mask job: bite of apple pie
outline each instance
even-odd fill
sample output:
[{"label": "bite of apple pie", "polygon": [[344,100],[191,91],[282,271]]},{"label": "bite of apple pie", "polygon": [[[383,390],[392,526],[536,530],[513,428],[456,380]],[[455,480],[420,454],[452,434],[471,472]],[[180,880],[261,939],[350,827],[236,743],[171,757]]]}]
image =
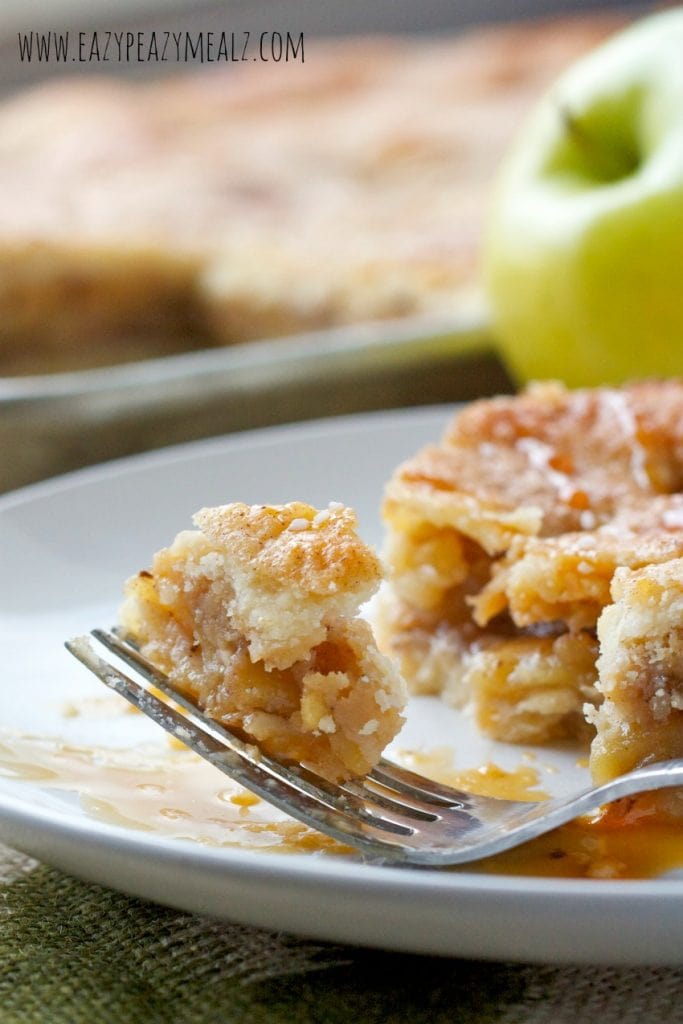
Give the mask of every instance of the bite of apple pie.
[{"label": "bite of apple pie", "polygon": [[406,687],[389,660],[377,650],[369,624],[359,616],[359,606],[373,594],[382,579],[379,558],[357,535],[355,512],[335,502],[320,510],[299,502],[278,506],[234,504],[200,510],[193,518],[197,529],[180,532],[171,545],[155,554],[151,567],[129,580],[120,617],[124,632],[140,646],[142,653],[213,718],[241,732],[270,755],[302,763],[334,781],[367,774],[401,726]]}]

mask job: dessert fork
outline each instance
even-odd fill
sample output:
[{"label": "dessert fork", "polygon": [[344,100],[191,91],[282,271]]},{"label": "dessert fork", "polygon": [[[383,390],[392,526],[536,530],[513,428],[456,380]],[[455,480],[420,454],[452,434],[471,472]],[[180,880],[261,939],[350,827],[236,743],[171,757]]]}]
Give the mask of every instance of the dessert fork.
[{"label": "dessert fork", "polygon": [[476,861],[520,845],[617,799],[648,791],[683,786],[683,759],[644,766],[598,787],[571,796],[530,803],[476,795],[437,783],[384,759],[366,776],[336,786],[302,766],[273,759],[248,740],[208,717],[171,685],[167,677],[142,657],[136,647],[113,632],[95,629],[91,636],[135,672],[135,679],[99,655],[87,635],[66,642],[66,648],[104,683],[187,746],[245,788],[300,821],[358,850],[366,860],[396,865],[456,865]]}]

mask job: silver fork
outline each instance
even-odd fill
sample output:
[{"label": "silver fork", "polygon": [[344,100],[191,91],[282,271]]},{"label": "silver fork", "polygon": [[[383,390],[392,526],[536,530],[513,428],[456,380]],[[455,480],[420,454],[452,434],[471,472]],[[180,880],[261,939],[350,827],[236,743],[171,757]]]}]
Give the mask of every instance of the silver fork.
[{"label": "silver fork", "polygon": [[[298,820],[359,850],[366,859],[394,864],[453,865],[476,861],[520,845],[612,801],[641,792],[683,786],[683,760],[667,761],[642,767],[601,786],[567,797],[531,803],[480,796],[441,785],[384,759],[364,778],[336,786],[300,765],[278,762],[207,716],[170,684],[168,678],[142,657],[135,647],[112,632],[94,629],[91,636],[130,667],[142,682],[136,680],[100,656],[87,635],[66,642],[67,649],[102,681],[187,746],[244,787]],[[149,691],[153,686],[161,695]]]}]

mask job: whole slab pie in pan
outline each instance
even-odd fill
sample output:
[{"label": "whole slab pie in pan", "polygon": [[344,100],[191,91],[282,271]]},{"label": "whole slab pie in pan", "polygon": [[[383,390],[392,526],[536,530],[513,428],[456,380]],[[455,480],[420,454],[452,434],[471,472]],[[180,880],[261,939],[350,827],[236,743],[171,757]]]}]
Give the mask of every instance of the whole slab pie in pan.
[{"label": "whole slab pie in pan", "polygon": [[43,373],[107,365],[183,351],[384,319],[429,315],[454,316],[478,289],[479,243],[486,201],[497,164],[521,118],[560,71],[617,27],[617,18],[600,16],[487,28],[448,39],[374,38],[327,41],[307,38],[304,62],[221,67],[154,82],[78,77],[49,82],[7,101],[0,110],[0,375]]}]

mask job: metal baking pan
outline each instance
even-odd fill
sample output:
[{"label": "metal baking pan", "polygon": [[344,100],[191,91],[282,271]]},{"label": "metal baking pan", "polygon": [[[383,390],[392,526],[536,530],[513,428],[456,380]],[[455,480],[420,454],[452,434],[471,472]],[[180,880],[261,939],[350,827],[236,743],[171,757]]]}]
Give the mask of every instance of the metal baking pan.
[{"label": "metal baking pan", "polygon": [[107,368],[66,373],[0,379],[0,489],[5,490],[89,464],[166,445],[237,430],[311,418],[399,406],[461,400],[509,388],[510,382],[491,348],[483,311],[466,313],[449,322],[419,319],[361,325],[202,351]]},{"label": "metal baking pan", "polygon": [[[0,378],[0,490],[5,490],[89,464],[166,445],[237,430],[309,418],[409,405],[464,400],[510,388],[510,383],[490,344],[483,308],[471,309],[468,303],[447,322],[422,319],[354,326],[177,355],[102,369],[23,377]],[[34,81],[65,73],[98,73],[146,76],[180,68],[75,65],[66,69],[58,64],[24,64],[19,61],[16,42],[17,29],[159,26],[210,29],[228,24],[235,31],[293,25],[315,38],[319,36],[396,32],[420,35],[457,31],[478,22],[573,8],[572,0],[515,0],[511,7],[498,0],[484,10],[472,0],[455,6],[448,0],[430,0],[418,6],[407,0],[387,4],[378,0],[354,0],[348,5],[306,5],[297,0],[254,0],[246,7],[233,0],[141,0],[95,0],[87,6],[72,0],[58,0],[48,8],[38,0],[9,0],[0,15],[0,94],[16,92]]]}]

